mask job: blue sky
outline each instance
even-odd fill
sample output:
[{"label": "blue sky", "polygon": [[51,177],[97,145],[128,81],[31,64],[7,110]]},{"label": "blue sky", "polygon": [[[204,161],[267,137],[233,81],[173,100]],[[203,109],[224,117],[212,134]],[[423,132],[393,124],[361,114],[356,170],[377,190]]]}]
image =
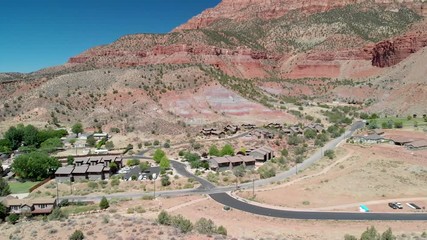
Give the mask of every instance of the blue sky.
[{"label": "blue sky", "polygon": [[136,33],[167,33],[177,26],[185,22],[205,9],[217,5],[221,0],[0,0],[0,72],[29,72],[50,66],[59,65],[66,62],[69,57],[76,55],[87,49],[98,45],[111,43],[122,35]]}]

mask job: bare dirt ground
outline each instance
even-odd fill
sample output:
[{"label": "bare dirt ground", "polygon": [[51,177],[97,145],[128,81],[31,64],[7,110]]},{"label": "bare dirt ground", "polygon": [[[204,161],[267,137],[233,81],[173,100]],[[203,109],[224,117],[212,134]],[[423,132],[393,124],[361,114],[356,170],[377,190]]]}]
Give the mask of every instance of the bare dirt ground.
[{"label": "bare dirt ground", "polygon": [[[427,197],[425,193],[427,165],[427,150],[411,151],[406,148],[389,144],[368,145],[364,146],[345,144],[337,152],[337,157],[333,160],[325,158],[298,176],[299,180],[291,180],[287,183],[281,185],[271,186],[257,191],[255,199],[256,202],[289,208],[357,211],[359,203],[366,203],[372,211],[395,211],[387,206],[387,202],[396,200],[403,201],[413,201],[420,206],[427,206]],[[253,197],[250,191],[237,194],[242,197]],[[402,211],[412,211],[407,206]],[[408,132],[404,134],[418,134]]]},{"label": "bare dirt ground", "polygon": [[[14,239],[67,239],[76,228],[82,230],[87,239],[184,239],[224,239],[218,236],[212,236],[200,235],[193,232],[189,234],[182,234],[176,229],[155,224],[155,220],[161,210],[165,210],[172,215],[180,214],[189,219],[194,223],[202,217],[210,219],[217,225],[222,225],[226,227],[228,234],[227,239],[305,239],[311,240],[323,239],[328,240],[343,239],[345,234],[350,234],[358,236],[369,226],[375,226],[381,233],[391,226],[395,235],[399,235],[399,239],[412,239],[427,230],[427,226],[422,222],[409,222],[335,221],[293,220],[272,218],[254,215],[236,210],[224,211],[222,205],[205,196],[184,196],[172,198],[158,198],[154,200],[141,200],[123,201],[111,204],[109,209],[100,213],[83,214],[72,216],[63,221],[50,221],[46,222],[39,220],[21,222],[15,225],[5,224],[0,224],[0,236],[5,239],[11,235],[17,237]],[[138,212],[130,212],[129,209],[138,207],[143,210]]]}]

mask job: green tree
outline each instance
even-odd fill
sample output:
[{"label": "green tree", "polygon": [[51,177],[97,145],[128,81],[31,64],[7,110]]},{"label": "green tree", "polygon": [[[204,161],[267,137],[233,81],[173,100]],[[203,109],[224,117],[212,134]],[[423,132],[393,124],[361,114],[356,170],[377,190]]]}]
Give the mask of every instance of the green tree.
[{"label": "green tree", "polygon": [[381,236],[381,240],[395,240],[396,238],[393,234],[391,228],[388,228]]},{"label": "green tree", "polygon": [[85,238],[83,232],[80,230],[75,230],[73,234],[69,237],[69,240],[83,240]]},{"label": "green tree", "polygon": [[160,164],[159,164],[161,169],[166,170],[170,168],[170,160],[165,156],[160,160]]},{"label": "green tree", "polygon": [[281,151],[281,155],[284,157],[286,157],[290,154],[289,153],[287,149],[282,149]]},{"label": "green tree", "polygon": [[371,226],[369,229],[368,227],[366,231],[362,233],[360,240],[380,240],[380,235],[377,231],[374,226]]},{"label": "green tree", "polygon": [[274,166],[268,163],[267,163],[262,166],[258,168],[258,172],[260,175],[261,179],[264,179],[272,177],[276,175],[276,171]]},{"label": "green tree", "polygon": [[126,164],[128,166],[136,166],[140,164],[140,160],[138,159],[129,159]]},{"label": "green tree", "polygon": [[5,205],[4,204],[0,202],[0,220],[5,220],[6,216],[7,216],[7,209]]},{"label": "green tree", "polygon": [[71,129],[74,134],[76,134],[77,138],[79,135],[79,134],[83,133],[83,125],[80,123],[75,123],[72,127],[72,129]]},{"label": "green tree", "polygon": [[311,129],[307,129],[306,131],[305,129],[304,136],[306,139],[314,139],[316,137],[317,133],[315,130]]},{"label": "green tree", "polygon": [[74,164],[74,160],[75,160],[74,156],[67,156],[67,165],[73,165]]},{"label": "green tree", "polygon": [[75,142],[76,144],[77,139],[73,138],[74,139],[70,139],[69,142],[74,148],[74,146]]},{"label": "green tree", "polygon": [[52,175],[62,164],[55,158],[49,157],[47,153],[41,152],[32,152],[28,154],[19,155],[18,158],[17,156],[11,166],[13,172],[23,179],[37,180],[39,181],[44,179]]},{"label": "green tree", "polygon": [[96,139],[92,136],[91,136],[87,138],[86,143],[89,147],[94,147],[96,144]]},{"label": "green tree", "polygon": [[19,220],[19,216],[20,215],[14,213],[10,214],[6,219],[7,221],[8,222],[12,224],[18,223],[16,222]]},{"label": "green tree", "polygon": [[140,168],[140,169],[142,172],[147,171],[150,167],[150,163],[146,161],[147,162],[144,162],[139,164]]},{"label": "green tree", "polygon": [[99,206],[101,210],[109,208],[109,203],[106,197],[104,197],[106,196],[102,197],[101,202],[100,200]]},{"label": "green tree", "polygon": [[9,195],[11,193],[10,188],[8,183],[4,178],[0,177],[0,197]]},{"label": "green tree", "polygon": [[24,127],[23,132],[23,144],[26,146],[37,146],[39,142],[38,141],[38,129],[32,125],[28,125]]},{"label": "green tree", "polygon": [[[18,127],[11,127],[5,132],[4,137],[10,144],[12,150],[15,150],[19,148],[20,147],[23,140],[23,136],[24,134],[23,129],[23,125],[18,125]],[[22,127],[19,127],[20,126]]]},{"label": "green tree", "polygon": [[109,164],[110,172],[114,174],[115,173],[119,170],[118,167],[118,165],[114,162],[112,162]]},{"label": "green tree", "polygon": [[221,156],[227,156],[225,155],[234,156],[235,152],[234,154],[234,148],[229,144],[227,144],[223,146],[223,149],[222,147],[220,154],[221,152]]},{"label": "green tree", "polygon": [[163,175],[161,179],[161,182],[162,186],[169,186],[171,184],[170,179],[168,175]]},{"label": "green tree", "polygon": [[153,160],[158,164],[159,164],[162,158],[166,156],[165,152],[159,148],[157,149],[156,149],[155,153],[154,151]]},{"label": "green tree", "polygon": [[111,141],[107,141],[105,144],[105,148],[109,150],[115,149],[113,148],[115,147],[113,142]]},{"label": "green tree", "polygon": [[394,123],[394,127],[397,128],[402,128],[403,126],[403,122],[401,121],[395,121]]},{"label": "green tree", "polygon": [[63,147],[63,142],[58,138],[52,138],[48,139],[42,143],[41,143],[40,147],[42,151],[47,151],[45,152],[51,153],[55,151],[59,148]]},{"label": "green tree", "polygon": [[209,149],[209,155],[212,156],[220,156],[220,152],[216,145],[211,145]]},{"label": "green tree", "polygon": [[355,236],[347,234],[344,236],[344,240],[358,240]]}]

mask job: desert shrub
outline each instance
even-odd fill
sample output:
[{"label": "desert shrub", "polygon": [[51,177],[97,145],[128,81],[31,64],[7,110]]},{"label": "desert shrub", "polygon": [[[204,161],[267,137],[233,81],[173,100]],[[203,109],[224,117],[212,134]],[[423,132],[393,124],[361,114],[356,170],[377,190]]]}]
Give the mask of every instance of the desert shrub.
[{"label": "desert shrub", "polygon": [[107,209],[109,207],[109,203],[107,199],[105,198],[107,197],[102,197],[102,198],[99,204],[100,209]]},{"label": "desert shrub", "polygon": [[172,216],[172,226],[173,226],[179,229],[183,233],[187,233],[193,230],[193,225],[190,220],[189,220],[185,218],[182,215]]},{"label": "desert shrub", "polygon": [[88,183],[88,187],[93,189],[98,188],[98,183],[91,181],[89,182]]},{"label": "desert shrub", "polygon": [[258,169],[258,173],[260,174],[261,179],[269,178],[274,176],[276,175],[276,171],[274,166],[270,164],[266,163],[268,164],[265,164]]},{"label": "desert shrub", "polygon": [[221,226],[218,227],[216,233],[224,236],[227,236],[227,231],[225,227],[221,225]]},{"label": "desert shrub", "polygon": [[69,237],[69,240],[82,240],[84,239],[84,235],[82,231],[80,230],[75,230],[73,234]]},{"label": "desert shrub", "polygon": [[357,240],[357,238],[356,237],[352,235],[347,234],[344,236],[344,240]]},{"label": "desert shrub", "polygon": [[113,178],[115,179],[112,179],[110,184],[112,185],[110,186],[114,186],[112,187],[117,186],[120,184],[120,180],[117,178]]},{"label": "desert shrub", "polygon": [[335,157],[335,152],[332,150],[326,150],[324,153],[324,155],[330,159],[334,159]]},{"label": "desert shrub", "polygon": [[374,226],[371,226],[369,229],[368,227],[366,231],[362,233],[360,240],[378,240],[380,239],[380,235],[377,231]]},{"label": "desert shrub", "polygon": [[55,220],[59,220],[66,219],[68,217],[67,214],[65,214],[60,208],[56,208],[54,209],[53,209],[52,213],[48,216],[48,220],[52,221]]},{"label": "desert shrub", "polygon": [[161,182],[162,186],[169,186],[171,183],[170,179],[168,175],[163,175],[161,179]]},{"label": "desert shrub", "polygon": [[157,218],[157,222],[162,225],[171,225],[171,217],[167,212],[163,210],[163,211],[160,212]]},{"label": "desert shrub", "polygon": [[394,123],[394,127],[397,128],[403,128],[403,122],[401,121],[395,121]]},{"label": "desert shrub", "polygon": [[211,219],[201,218],[195,223],[194,228],[198,233],[203,234],[214,234],[216,231],[216,227],[214,223]]}]

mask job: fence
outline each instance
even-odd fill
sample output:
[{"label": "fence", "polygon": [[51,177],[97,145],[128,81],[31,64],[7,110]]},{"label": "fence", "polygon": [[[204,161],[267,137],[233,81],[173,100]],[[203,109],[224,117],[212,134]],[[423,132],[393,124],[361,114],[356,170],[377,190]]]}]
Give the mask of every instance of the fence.
[{"label": "fence", "polygon": [[32,192],[39,187],[47,182],[51,180],[51,177],[48,178],[41,182],[30,188],[29,190],[30,194]]}]

